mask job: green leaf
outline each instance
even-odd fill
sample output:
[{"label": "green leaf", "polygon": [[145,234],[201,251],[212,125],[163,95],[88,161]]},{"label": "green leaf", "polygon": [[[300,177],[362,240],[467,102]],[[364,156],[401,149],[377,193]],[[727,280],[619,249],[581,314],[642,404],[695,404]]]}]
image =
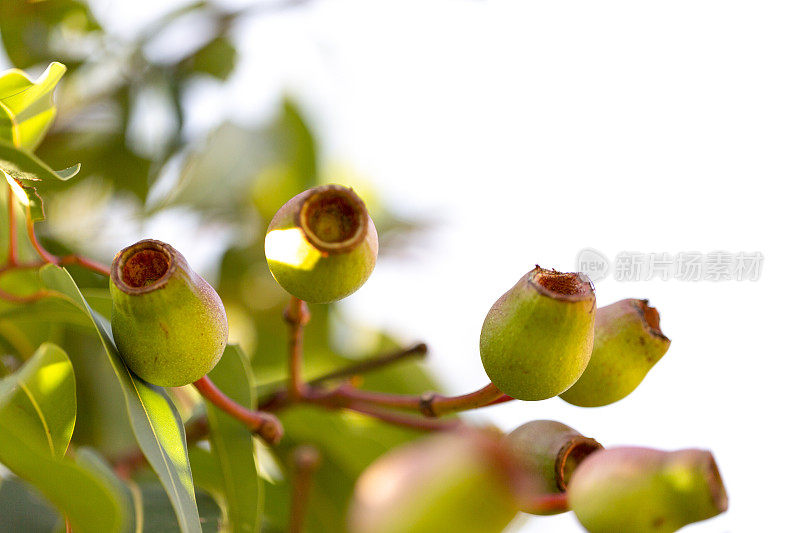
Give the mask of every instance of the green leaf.
[{"label": "green leaf", "polygon": [[69,444],[74,429],[76,413],[76,395],[75,380],[71,363],[64,351],[56,345],[47,343],[41,345],[30,359],[17,372],[0,382],[0,411],[6,424],[21,417],[40,422],[39,429],[30,436],[29,440],[39,442],[40,448],[48,450],[53,455],[59,457],[63,456]]},{"label": "green leaf", "polygon": [[107,355],[107,360],[113,368],[124,394],[126,406],[132,429],[142,451],[163,485],[170,499],[182,531],[187,532],[201,531],[195,497],[191,471],[189,467],[184,428],[180,416],[164,390],[141,380],[127,368],[118,353],[113,339],[109,322],[91,309],[66,270],[52,265],[46,265],[39,272],[46,287],[67,297],[92,320]]},{"label": "green leaf", "polygon": [[[246,427],[208,402],[206,402],[210,433],[210,444],[221,475],[221,485],[214,487],[203,487],[212,492],[218,492],[225,502],[227,522],[232,532],[259,532],[260,512],[262,497],[262,481],[259,477],[255,457],[253,437]],[[237,346],[228,345],[220,361],[209,376],[218,388],[239,404],[254,409],[256,402],[252,374],[247,359]]]},{"label": "green leaf", "polygon": [[237,60],[237,53],[236,49],[227,36],[217,36],[190,56],[181,62],[179,66],[188,74],[200,73],[204,73],[223,81],[227,79],[233,71]]},{"label": "green leaf", "polygon": [[33,151],[38,146],[54,120],[56,111],[53,94],[55,87],[66,71],[66,67],[62,63],[53,62],[37,80],[32,80],[21,70],[13,69],[0,74],[0,107],[3,111],[0,115],[0,138],[10,142],[15,146],[24,150]]},{"label": "green leaf", "polygon": [[[58,0],[36,1],[0,0],[0,34],[7,56],[16,67],[26,68],[49,61],[52,57],[59,57],[69,64],[75,64],[74,58],[76,54],[75,37],[97,30],[99,26],[85,2],[78,0]],[[65,40],[71,44],[65,46]]]},{"label": "green leaf", "polygon": [[[161,486],[155,483],[147,483],[137,484],[131,481],[129,485],[134,495],[134,499],[137,503],[137,533],[168,533],[181,531],[180,527],[171,508],[169,499]],[[219,507],[211,496],[198,490],[197,503],[203,533],[215,533],[221,530],[222,514]]]},{"label": "green leaf", "polygon": [[40,490],[45,497],[69,517],[70,522],[76,532],[111,531],[125,531],[128,520],[121,493],[108,481],[107,473],[99,472],[97,465],[79,458],[75,461],[61,456],[71,434],[75,416],[74,379],[69,360],[61,348],[45,343],[18,372],[0,381],[0,461],[14,473]]},{"label": "green leaf", "polygon": [[19,149],[4,139],[0,138],[0,173],[14,192],[19,201],[30,213],[34,221],[44,219],[44,212],[41,198],[37,193],[37,187],[46,186],[48,181],[59,182],[68,180],[76,175],[80,170],[80,163],[59,171],[54,170],[31,153]]},{"label": "green leaf", "polygon": [[0,514],[5,531],[53,531],[61,520],[58,513],[35,489],[16,477],[4,479],[0,483]]}]

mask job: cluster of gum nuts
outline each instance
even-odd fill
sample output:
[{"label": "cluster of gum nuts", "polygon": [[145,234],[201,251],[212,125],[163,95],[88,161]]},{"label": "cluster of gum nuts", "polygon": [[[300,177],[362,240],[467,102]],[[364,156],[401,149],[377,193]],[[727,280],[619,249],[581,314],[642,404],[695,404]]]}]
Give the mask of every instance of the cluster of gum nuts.
[{"label": "cluster of gum nuts", "polygon": [[[607,448],[559,422],[542,420],[527,423],[505,435],[490,427],[438,433],[392,450],[369,466],[358,481],[347,519],[352,533],[500,533],[520,511],[539,515],[571,510],[586,529],[594,533],[669,532],[719,514],[727,509],[727,496],[711,452],[695,449],[668,451],[637,447]],[[628,299],[597,309],[593,285],[581,275],[536,267],[497,300],[486,316],[480,335],[480,357],[490,380],[503,393],[520,400],[533,401],[559,396],[571,404],[587,407],[605,406],[630,394],[669,347],[670,341],[660,330],[658,312],[644,300]],[[113,301],[112,330],[119,351],[129,368],[145,381],[162,386],[181,386],[199,380],[215,366],[227,344],[228,330],[224,306],[214,289],[191,269],[182,255],[168,244],[146,239],[120,251],[113,261],[110,286]],[[378,252],[378,233],[363,201],[350,188],[327,184],[296,195],[277,212],[266,231],[265,251],[269,269],[278,283],[293,296],[311,303],[330,303],[349,295],[362,286],[374,269]],[[541,505],[548,495],[566,497],[567,507]]]}]

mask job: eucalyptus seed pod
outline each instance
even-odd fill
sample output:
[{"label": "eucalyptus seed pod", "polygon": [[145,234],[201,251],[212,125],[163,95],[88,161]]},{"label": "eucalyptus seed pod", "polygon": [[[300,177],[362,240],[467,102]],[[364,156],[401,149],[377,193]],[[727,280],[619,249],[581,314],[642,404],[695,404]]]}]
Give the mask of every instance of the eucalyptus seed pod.
[{"label": "eucalyptus seed pod", "polygon": [[377,231],[364,203],[352,189],[339,185],[327,185],[310,189],[297,195],[280,208],[270,223],[265,240],[265,253],[270,271],[278,283],[288,292],[296,297],[311,303],[328,303],[339,300],[353,293],[364,284],[374,269],[378,252],[378,242]]},{"label": "eucalyptus seed pod", "polygon": [[668,350],[671,341],[661,332],[659,312],[649,305],[647,300],[626,299],[597,310],[593,349],[590,362],[578,381],[559,397],[572,404],[585,407],[595,407],[611,404],[630,394],[641,382],[649,371]]},{"label": "eucalyptus seed pod", "polygon": [[128,367],[145,381],[162,386],[182,386],[196,381],[212,370],[221,357],[227,342],[228,328],[225,310],[217,293],[206,281],[191,269],[182,254],[164,242],[147,239],[119,251],[111,265],[110,288],[113,303],[112,322],[113,335],[118,350]]},{"label": "eucalyptus seed pod", "polygon": [[441,533],[447,531],[463,533],[501,533],[517,513],[515,496],[508,476],[509,470],[507,463],[510,457],[498,436],[472,430],[434,435],[392,450],[369,466],[357,482],[348,517],[351,533]]},{"label": "eucalyptus seed pod", "polygon": [[484,368],[492,382],[505,394],[520,400],[540,400],[556,396],[570,387],[580,376],[588,364],[591,353],[594,328],[595,298],[593,286],[584,275],[576,273],[562,273],[537,267],[522,278],[492,306],[484,321],[480,338],[480,352]]},{"label": "eucalyptus seed pod", "polygon": [[713,517],[725,511],[728,503],[726,491],[712,454],[706,450],[690,449],[670,452],[646,448],[620,447],[600,451],[591,455],[575,469],[567,490],[569,505],[583,526],[591,533],[617,533],[621,531],[639,533],[666,533],[673,532],[689,524]]},{"label": "eucalyptus seed pod", "polygon": [[[508,434],[505,439],[517,461],[523,468],[538,492],[546,494],[557,494],[565,491],[576,467],[591,454],[604,448],[596,440],[584,436],[572,428],[560,422],[548,420],[535,420],[522,425]],[[531,514],[556,514],[563,511],[536,512]]]}]

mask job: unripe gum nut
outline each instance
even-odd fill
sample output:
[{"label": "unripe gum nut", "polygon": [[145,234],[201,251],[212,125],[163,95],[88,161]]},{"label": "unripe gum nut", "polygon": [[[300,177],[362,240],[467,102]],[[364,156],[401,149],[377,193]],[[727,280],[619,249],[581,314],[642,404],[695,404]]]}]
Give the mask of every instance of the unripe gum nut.
[{"label": "unripe gum nut", "polygon": [[[524,469],[534,489],[541,494],[558,494],[565,490],[576,467],[591,454],[603,448],[597,441],[582,435],[572,428],[560,422],[549,420],[535,420],[522,425],[508,434],[505,439],[518,462]],[[553,511],[546,514],[555,514],[562,511]]]},{"label": "unripe gum nut", "polygon": [[112,263],[110,289],[113,303],[112,330],[117,349],[128,367],[143,380],[159,386],[182,386],[196,381],[213,369],[223,353],[228,337],[228,326],[224,307],[215,290],[189,267],[184,257],[170,245],[156,240],[143,240],[119,252]]},{"label": "unripe gum nut", "polygon": [[583,526],[591,533],[671,533],[689,524],[716,516],[727,509],[728,501],[724,486],[712,454],[704,450],[691,449],[669,452],[647,448],[621,447],[603,450],[593,454],[578,466],[572,477],[567,492],[570,506]]},{"label": "unripe gum nut", "polygon": [[422,439],[391,451],[369,466],[358,480],[349,513],[350,533],[440,533],[449,531],[463,533],[501,533],[516,514],[516,505],[503,456],[507,451],[498,436],[473,430],[469,432],[444,433]]},{"label": "unripe gum nut", "polygon": [[485,319],[480,336],[480,352],[484,368],[492,382],[505,394],[520,400],[540,400],[556,396],[574,384],[588,364],[591,353],[594,328],[595,304],[594,290],[590,282],[580,274],[558,272],[537,267],[524,276],[492,306]]},{"label": "unripe gum nut", "polygon": [[270,271],[278,283],[288,292],[299,299],[312,303],[329,303],[343,298],[353,293],[365,283],[375,267],[378,251],[378,238],[375,226],[363,202],[353,190],[339,185],[326,185],[304,191],[282,206],[270,223],[265,240],[265,253]]},{"label": "unripe gum nut", "polygon": [[648,306],[648,300],[626,299],[597,310],[592,356],[586,369],[577,382],[559,397],[572,404],[584,407],[604,406],[620,400],[635,390],[653,366],[659,361],[669,348],[671,342],[660,330],[660,319],[657,309]]}]

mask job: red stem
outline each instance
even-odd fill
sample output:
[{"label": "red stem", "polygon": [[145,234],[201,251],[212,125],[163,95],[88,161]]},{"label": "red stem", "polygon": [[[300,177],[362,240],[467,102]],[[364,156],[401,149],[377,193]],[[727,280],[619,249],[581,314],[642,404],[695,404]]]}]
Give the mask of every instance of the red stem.
[{"label": "red stem", "polygon": [[249,409],[234,401],[217,388],[208,376],[204,376],[193,384],[203,397],[218,408],[241,422],[252,432],[259,435],[271,444],[279,441],[283,434],[282,426],[276,417],[269,413]]},{"label": "red stem", "polygon": [[528,513],[539,514],[550,514],[554,512],[567,511],[569,507],[566,493],[559,493],[557,494],[539,494],[531,496],[526,501],[522,502],[521,510]]},{"label": "red stem", "polygon": [[356,389],[347,384],[327,392],[306,391],[305,398],[323,404],[340,407],[348,407],[354,403],[366,404],[394,409],[398,409],[419,412],[427,417],[435,418],[446,414],[479,408],[503,401],[505,395],[491,383],[474,392],[452,397],[431,393],[420,395],[405,395],[385,393]]},{"label": "red stem", "polygon": [[302,533],[314,472],[320,467],[321,459],[319,451],[311,445],[305,445],[297,448],[293,454],[294,470],[295,468],[292,490],[291,504],[289,519],[289,533]]},{"label": "red stem", "polygon": [[47,251],[39,242],[34,229],[34,223],[30,217],[27,218],[27,231],[30,241],[37,253],[45,263],[55,264],[61,266],[74,264],[78,265],[105,276],[110,276],[110,268],[103,264],[79,255],[71,254],[63,257],[59,257]]},{"label": "red stem", "polygon": [[284,314],[284,318],[289,326],[289,363],[288,372],[289,376],[288,395],[291,400],[301,400],[305,394],[306,386],[302,380],[303,329],[310,319],[310,314],[306,302],[293,296]]},{"label": "red stem", "polygon": [[361,403],[351,403],[346,409],[373,417],[388,423],[413,429],[424,431],[444,431],[458,429],[462,424],[459,420],[438,420],[400,413],[380,408],[373,405]]}]

